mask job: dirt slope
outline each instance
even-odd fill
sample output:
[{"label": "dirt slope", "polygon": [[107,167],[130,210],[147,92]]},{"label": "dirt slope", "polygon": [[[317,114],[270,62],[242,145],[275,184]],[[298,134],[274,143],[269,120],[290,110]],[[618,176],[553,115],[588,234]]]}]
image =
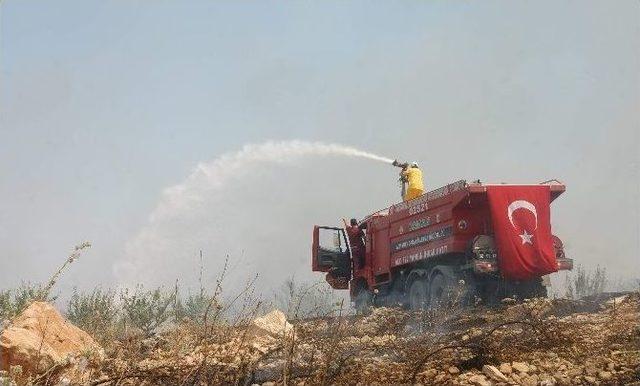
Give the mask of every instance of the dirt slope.
[{"label": "dirt slope", "polygon": [[307,385],[326,384],[372,385],[381,384],[465,385],[640,385],[640,295],[632,294],[614,301],[601,300],[577,301],[537,299],[521,304],[504,305],[498,308],[452,309],[436,313],[413,314],[393,309],[379,309],[366,317],[336,317],[292,322],[293,333],[281,333],[291,328],[278,312],[266,318],[278,329],[262,328],[260,334],[255,334],[256,324],[249,323],[245,326],[212,326],[182,325],[150,340],[128,338],[107,347],[107,358],[92,360],[87,367],[84,379],[89,375],[92,384],[146,385],[267,384]]}]

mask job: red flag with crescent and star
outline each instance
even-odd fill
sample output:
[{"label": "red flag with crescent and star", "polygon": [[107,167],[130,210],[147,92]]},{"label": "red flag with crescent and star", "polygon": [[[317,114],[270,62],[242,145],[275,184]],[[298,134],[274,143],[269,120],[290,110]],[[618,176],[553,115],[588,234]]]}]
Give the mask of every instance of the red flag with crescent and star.
[{"label": "red flag with crescent and star", "polygon": [[498,264],[504,278],[512,280],[528,280],[557,271],[557,263],[551,234],[550,215],[550,186],[524,186],[492,185],[487,187],[487,191],[498,255]]}]

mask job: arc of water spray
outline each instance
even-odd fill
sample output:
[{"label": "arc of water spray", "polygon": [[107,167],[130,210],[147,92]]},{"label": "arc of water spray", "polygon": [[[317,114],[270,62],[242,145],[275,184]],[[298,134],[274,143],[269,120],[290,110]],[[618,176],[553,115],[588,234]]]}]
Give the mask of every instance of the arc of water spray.
[{"label": "arc of water spray", "polygon": [[364,158],[391,164],[394,160],[352,147],[338,144],[327,144],[319,142],[310,142],[295,140],[288,141],[270,141],[260,144],[248,144],[243,146],[240,151],[224,154],[212,161],[198,164],[189,177],[182,183],[166,189],[160,202],[151,215],[150,220],[152,222],[164,216],[172,216],[182,211],[187,210],[190,203],[196,204],[201,198],[199,193],[220,188],[233,176],[237,176],[242,170],[246,170],[245,166],[251,163],[285,163],[301,157],[310,156],[326,156],[335,155]]},{"label": "arc of water spray", "polygon": [[147,253],[162,253],[161,249],[167,235],[163,235],[163,225],[173,220],[188,216],[197,210],[199,204],[209,197],[213,191],[220,190],[232,179],[242,175],[248,170],[247,166],[258,163],[286,163],[306,156],[340,156],[364,158],[391,164],[394,160],[345,145],[291,140],[289,141],[270,141],[259,144],[246,144],[238,151],[224,154],[211,161],[198,164],[194,170],[182,183],[165,189],[159,202],[150,215],[148,223],[125,247],[125,259],[114,266],[116,276],[138,275],[146,272],[144,265],[139,259]]}]

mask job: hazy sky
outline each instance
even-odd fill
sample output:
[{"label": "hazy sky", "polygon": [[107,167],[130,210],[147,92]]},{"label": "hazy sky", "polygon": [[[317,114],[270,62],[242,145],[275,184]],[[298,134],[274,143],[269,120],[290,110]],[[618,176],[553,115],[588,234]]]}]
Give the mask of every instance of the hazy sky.
[{"label": "hazy sky", "polygon": [[[246,143],[294,139],[351,145],[386,156],[418,161],[424,168],[428,189],[462,178],[498,182],[537,182],[555,177],[567,183],[567,191],[552,207],[553,231],[564,240],[569,256],[588,266],[605,265],[613,276],[640,277],[640,188],[639,157],[640,107],[640,7],[638,1],[560,2],[369,2],[69,1],[4,0],[0,6],[0,288],[11,287],[22,280],[45,281],[77,242],[91,240],[94,247],[66,272],[59,289],[121,284],[115,265],[132,258],[126,248],[146,229],[165,188],[184,182],[198,164],[240,149]],[[198,270],[197,250],[204,249],[207,281],[213,278],[228,253],[238,281],[260,272],[267,287],[294,273],[303,278],[322,278],[309,272],[311,226],[315,223],[338,223],[341,217],[362,216],[397,200],[396,170],[371,161],[312,157],[285,164],[247,165],[250,170],[211,194],[197,209],[167,225],[162,246],[139,251],[150,266],[136,276],[137,281],[150,284],[192,281]]]}]

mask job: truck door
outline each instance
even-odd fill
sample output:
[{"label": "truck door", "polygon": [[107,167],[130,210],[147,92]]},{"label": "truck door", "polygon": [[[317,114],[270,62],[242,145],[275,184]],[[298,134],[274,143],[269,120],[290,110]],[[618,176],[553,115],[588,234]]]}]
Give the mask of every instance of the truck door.
[{"label": "truck door", "polygon": [[314,226],[313,234],[312,255],[312,267],[313,271],[328,272],[332,274],[336,279],[351,280],[351,258],[344,229],[335,227]]}]

